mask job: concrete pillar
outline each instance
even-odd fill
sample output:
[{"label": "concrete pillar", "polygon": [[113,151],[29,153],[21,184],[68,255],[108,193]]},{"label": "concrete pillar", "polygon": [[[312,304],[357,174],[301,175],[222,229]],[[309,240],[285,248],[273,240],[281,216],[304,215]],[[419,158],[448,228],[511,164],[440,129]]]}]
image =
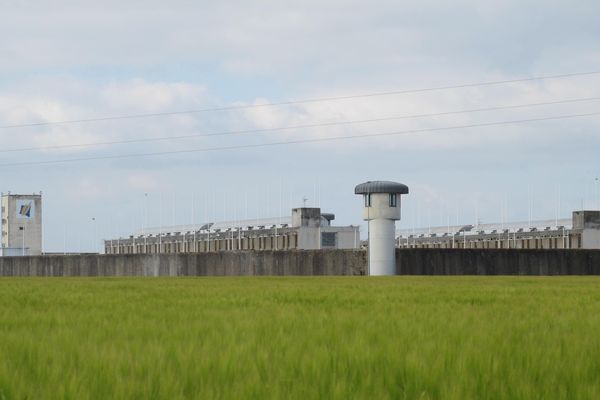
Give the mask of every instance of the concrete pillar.
[{"label": "concrete pillar", "polygon": [[369,253],[370,275],[395,275],[395,221],[387,219],[378,219],[369,220]]}]

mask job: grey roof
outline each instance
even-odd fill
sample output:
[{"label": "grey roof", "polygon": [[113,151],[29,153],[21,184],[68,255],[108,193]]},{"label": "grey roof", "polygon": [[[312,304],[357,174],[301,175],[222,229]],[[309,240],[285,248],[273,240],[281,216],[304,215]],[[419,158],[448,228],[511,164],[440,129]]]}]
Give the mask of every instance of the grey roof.
[{"label": "grey roof", "polygon": [[355,187],[355,194],[382,193],[389,193],[408,194],[409,190],[407,186],[403,184],[395,182],[387,181],[368,181],[360,184]]},{"label": "grey roof", "polygon": [[321,213],[321,217],[322,217],[329,221],[335,220],[335,214],[331,213]]}]

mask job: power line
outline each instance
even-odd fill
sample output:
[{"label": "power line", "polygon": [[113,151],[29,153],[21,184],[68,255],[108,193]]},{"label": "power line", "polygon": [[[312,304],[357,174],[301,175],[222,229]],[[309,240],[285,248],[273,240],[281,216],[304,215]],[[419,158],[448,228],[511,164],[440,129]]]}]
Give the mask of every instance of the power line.
[{"label": "power line", "polygon": [[451,130],[516,124],[541,121],[556,120],[600,115],[600,111],[595,113],[577,114],[547,117],[517,120],[473,124],[456,126],[420,129],[389,132],[374,134],[362,134],[346,136],[338,136],[314,139],[302,139],[286,141],[256,144],[240,145],[206,148],[172,151],[118,155],[52,160],[45,161],[6,163],[0,165],[0,167],[15,166],[40,165],[100,160],[133,158],[192,153],[256,148],[295,144],[348,140],[353,139],[389,136]]},{"label": "power line", "polygon": [[328,122],[281,127],[229,131],[225,131],[212,133],[185,135],[160,137],[154,138],[143,138],[124,140],[74,144],[16,148],[10,149],[0,149],[0,153],[4,153],[61,149],[89,147],[108,145],[169,141],[183,139],[232,135],[258,133],[298,129],[324,127],[388,121],[407,119],[411,119],[469,113],[513,109],[580,102],[600,100],[600,97],[591,97],[589,98],[583,98],[560,100],[544,102],[501,106],[434,113],[397,116],[348,121]]},{"label": "power line", "polygon": [[506,80],[490,81],[440,86],[424,88],[365,93],[361,94],[342,96],[337,96],[295,100],[257,104],[218,107],[178,111],[156,113],[136,114],[80,119],[8,125],[0,126],[0,129],[8,129],[54,125],[65,124],[94,122],[142,118],[168,116],[208,112],[240,110],[264,107],[270,107],[343,100],[360,98],[417,93],[474,87],[489,86],[540,80],[566,78],[578,76],[595,75],[600,74],[600,71],[589,71],[572,73],[530,77]]}]

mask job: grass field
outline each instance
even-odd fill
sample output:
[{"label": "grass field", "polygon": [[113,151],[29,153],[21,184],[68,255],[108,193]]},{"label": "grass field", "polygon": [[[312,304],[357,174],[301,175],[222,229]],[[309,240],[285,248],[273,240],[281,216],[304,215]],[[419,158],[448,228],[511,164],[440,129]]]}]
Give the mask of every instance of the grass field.
[{"label": "grass field", "polygon": [[56,398],[84,399],[271,398],[465,399],[600,399],[600,279],[592,277],[407,277],[378,278],[350,277],[316,277],[310,278],[62,279],[0,279],[0,399],[33,399]]}]

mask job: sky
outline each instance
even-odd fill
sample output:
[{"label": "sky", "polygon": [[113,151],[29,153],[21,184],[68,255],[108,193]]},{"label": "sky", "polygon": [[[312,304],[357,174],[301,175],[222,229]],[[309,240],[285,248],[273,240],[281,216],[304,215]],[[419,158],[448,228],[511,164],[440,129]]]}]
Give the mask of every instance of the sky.
[{"label": "sky", "polygon": [[[307,204],[336,214],[336,224],[365,226],[361,218],[361,199],[354,195],[354,185],[369,180],[393,180],[409,185],[410,193],[402,198],[402,228],[569,217],[573,209],[600,209],[600,115],[586,115],[600,112],[600,73],[580,74],[600,71],[600,4],[596,1],[253,1],[20,1],[0,0],[0,192],[20,193],[44,192],[44,251],[92,251],[100,247],[100,239],[127,235],[146,227],[289,215],[291,208]],[[581,75],[457,88],[461,85],[560,75]],[[109,118],[208,109],[214,110],[119,119]],[[332,142],[317,140],[342,136],[361,136]],[[306,102],[300,100],[344,97],[344,99]],[[100,121],[59,123],[55,122],[104,118]],[[168,153],[164,155],[125,157],[147,153]],[[452,89],[421,91],[451,85]]]}]

